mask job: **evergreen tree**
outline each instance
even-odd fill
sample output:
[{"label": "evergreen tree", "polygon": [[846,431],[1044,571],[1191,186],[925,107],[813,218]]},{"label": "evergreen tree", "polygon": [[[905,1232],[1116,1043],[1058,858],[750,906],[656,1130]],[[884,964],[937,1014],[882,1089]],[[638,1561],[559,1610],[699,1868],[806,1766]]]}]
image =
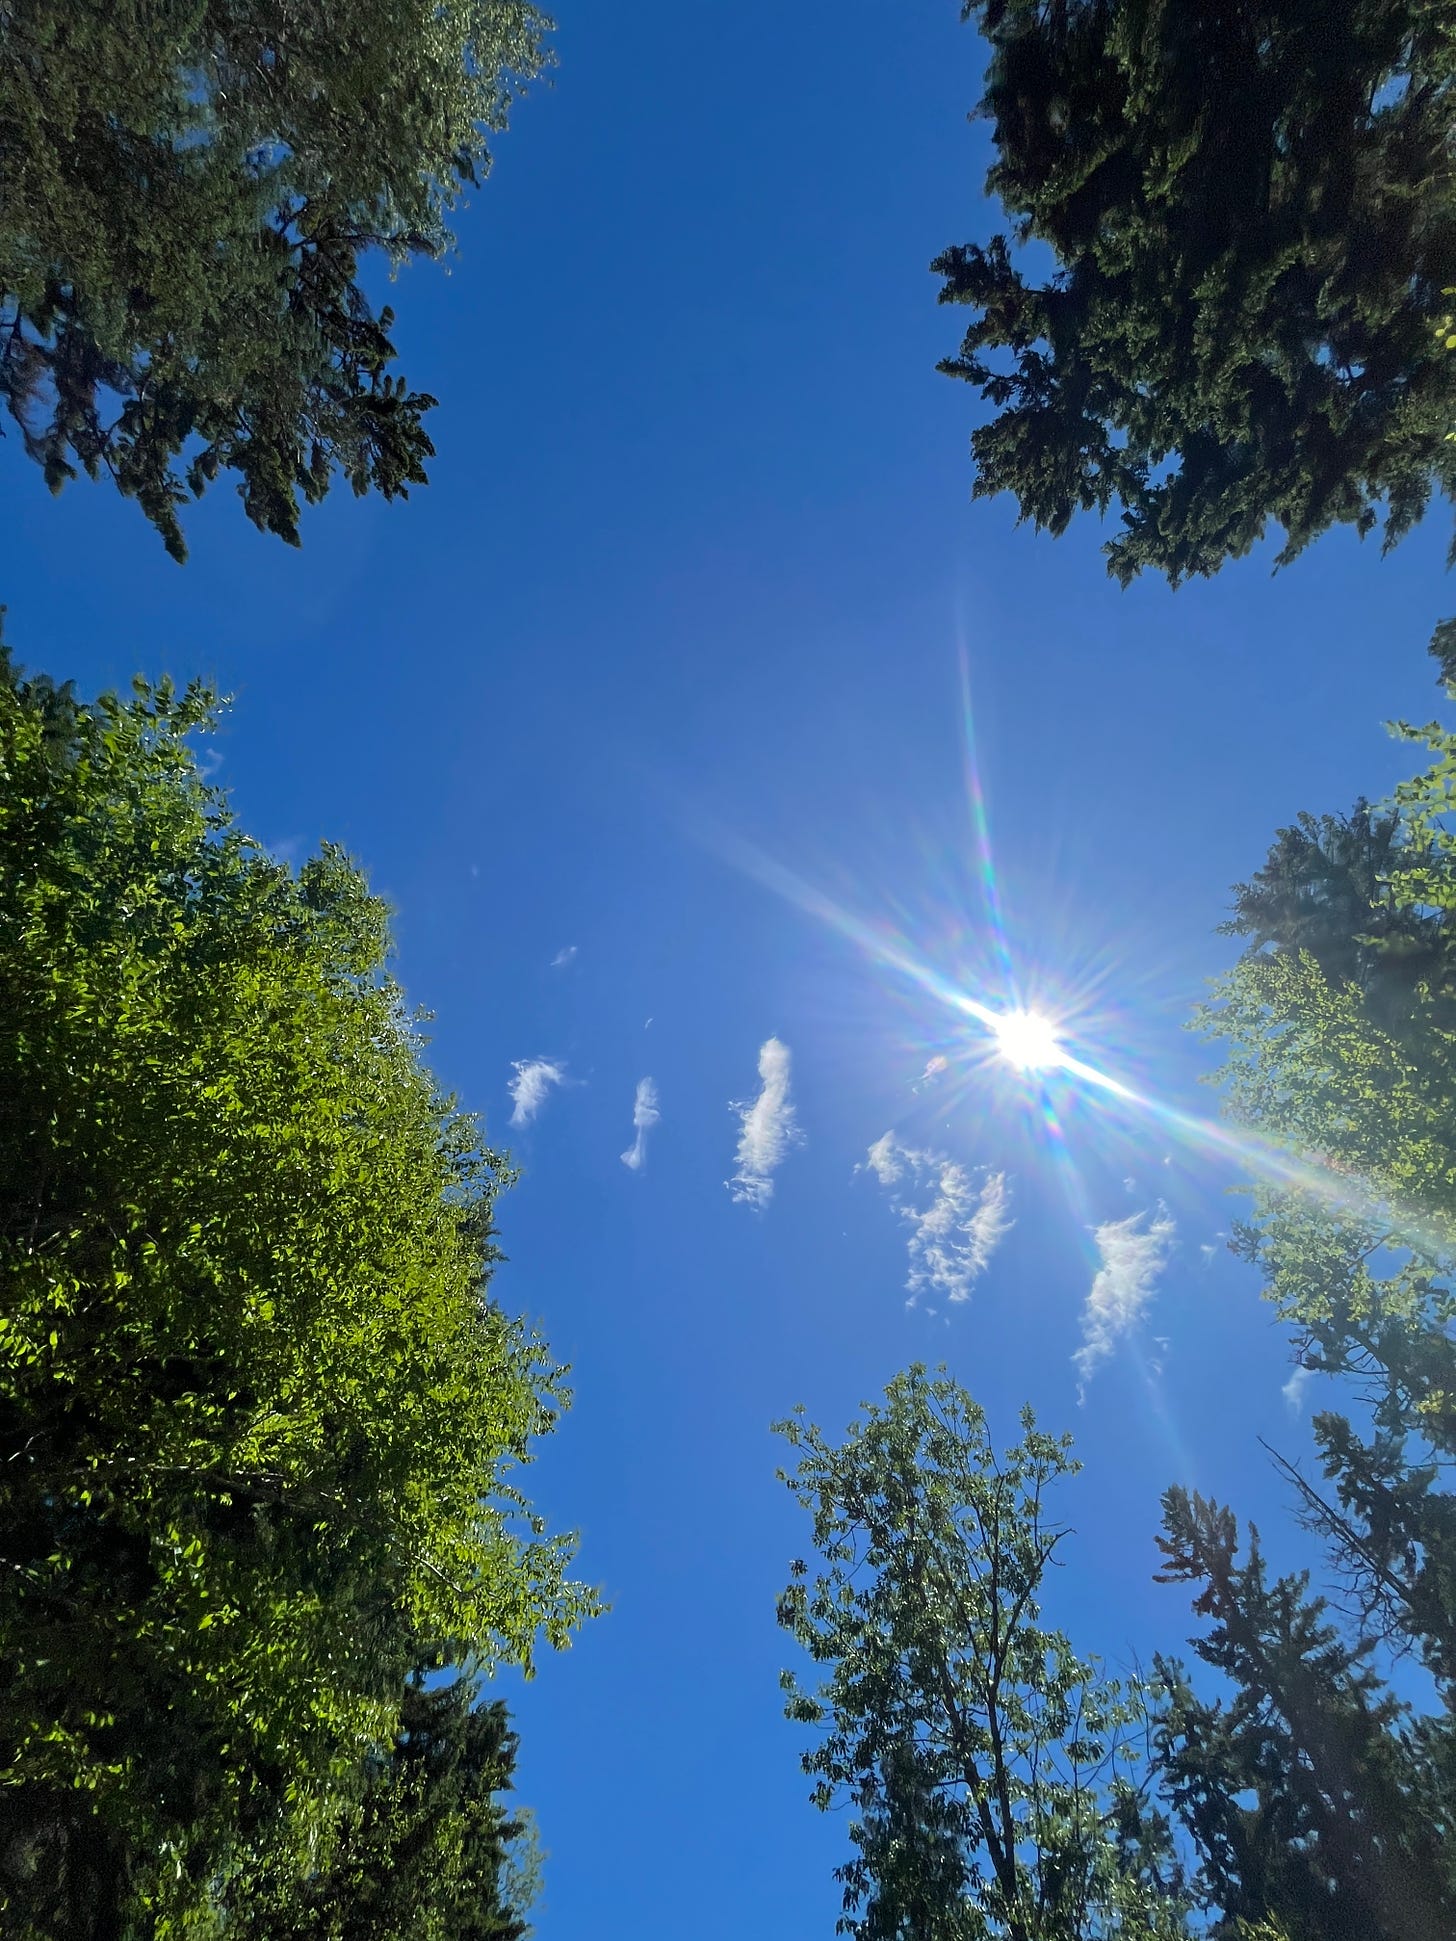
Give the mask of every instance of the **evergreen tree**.
[{"label": "evergreen tree", "polygon": [[441,1639],[441,1662],[530,1664],[538,1633],[561,1645],[595,1601],[565,1577],[572,1542],[545,1534],[510,1478],[566,1399],[544,1345],[490,1300],[494,1200],[509,1171],[428,1074],[418,1029],[385,969],[386,915],[346,857],[329,848],[295,873],[250,843],[199,775],[187,739],[210,721],[209,696],[160,687],[90,705],[2,660],[0,680],[0,1927],[17,1941],[143,1936],[201,1922],[242,1855],[276,1850],[278,1866],[323,1851],[368,1746],[389,1744],[419,1637]]},{"label": "evergreen tree", "polygon": [[367,1762],[362,1792],[324,1866],[300,1881],[292,1873],[244,1875],[229,1909],[228,1934],[240,1941],[518,1941],[530,1931],[516,1892],[532,1875],[529,1827],[507,1812],[498,1796],[511,1788],[516,1746],[503,1703],[480,1704],[476,1682],[465,1677],[434,1684],[418,1671],[407,1685],[395,1738]]},{"label": "evergreen tree", "polygon": [[1196,1611],[1213,1622],[1194,1650],[1221,1674],[1233,1696],[1213,1703],[1196,1696],[1181,1665],[1160,1659],[1156,1669],[1168,1696],[1157,1725],[1160,1774],[1199,1857],[1198,1895],[1214,1915],[1213,1935],[1239,1941],[1253,1923],[1270,1920],[1289,1941],[1441,1941],[1456,1930],[1456,1859],[1445,1836],[1451,1782],[1456,1775],[1447,1735],[1421,1733],[1370,1662],[1371,1641],[1348,1642],[1327,1618],[1325,1600],[1309,1595],[1307,1573],[1268,1580],[1257,1531],[1250,1531],[1247,1557],[1239,1561],[1237,1525],[1230,1511],[1176,1488],[1165,1496],[1164,1581],[1197,1584]]},{"label": "evergreen tree", "polygon": [[[1456,280],[1455,35],[1440,0],[1247,0],[1217,7],[1148,0],[964,0],[991,47],[982,113],[992,124],[996,158],[987,181],[1009,216],[1009,231],[939,257],[943,299],[975,310],[960,354],[941,368],[976,385],[995,414],[973,433],[977,496],[1010,490],[1023,517],[1060,534],[1077,510],[1119,508],[1123,530],[1106,548],[1112,573],[1124,583],[1149,566],[1177,582],[1249,551],[1271,523],[1283,531],[1282,561],[1337,522],[1368,532],[1384,509],[1387,544],[1418,520],[1433,489],[1456,490],[1456,367],[1437,328]],[[1055,263],[1043,281],[1016,260],[1030,243]]]},{"label": "evergreen tree", "polygon": [[433,450],[422,420],[435,401],[394,374],[393,315],[366,294],[363,259],[375,252],[394,264],[448,247],[450,210],[488,166],[487,136],[504,126],[511,85],[541,71],[546,20],[527,0],[374,0],[342,7],[329,0],[156,0],[123,10],[89,0],[5,0],[0,7],[0,398],[53,491],[78,472],[106,476],[140,504],[176,558],[185,555],[178,509],[222,472],[234,472],[250,520],[296,544],[301,501],[317,502],[339,475],[358,493],[407,494]]},{"label": "evergreen tree", "polygon": [[[1381,814],[1305,819],[1280,835],[1262,872],[1239,890],[1232,926],[1250,945],[1199,1020],[1228,1053],[1223,1075],[1232,1112],[1309,1163],[1308,1184],[1261,1184],[1235,1246],[1263,1272],[1269,1295],[1292,1326],[1302,1366],[1343,1380],[1353,1406],[1314,1417],[1320,1477],[1280,1458],[1303,1521],[1323,1542],[1337,1588],[1338,1626],[1300,1578],[1268,1583],[1256,1543],[1240,1566],[1233,1520],[1214,1506],[1170,1494],[1164,1544],[1169,1575],[1202,1584],[1198,1607],[1216,1622],[1197,1649],[1233,1682],[1228,1705],[1202,1705],[1182,1683],[1164,1725],[1169,1771],[1203,1855],[1207,1893],[1228,1919],[1272,1915],[1292,1937],[1386,1936],[1424,1941],[1456,1930],[1456,1848],[1448,1837],[1456,1796],[1456,1496],[1447,1483],[1456,1453],[1456,944],[1456,738],[1435,724],[1399,731],[1436,755]],[[1389,1680],[1402,1657],[1420,1664],[1434,1704],[1407,1681],[1398,1701]],[[1449,679],[1449,628],[1434,643]]]},{"label": "evergreen tree", "polygon": [[1184,1934],[1184,1904],[1164,1825],[1138,1788],[1136,1764],[1143,1693],[1106,1679],[1041,1619],[1039,1597],[1066,1528],[1052,1519],[1049,1493],[1076,1469],[1068,1439],[1046,1435],[1024,1411],[1022,1441],[997,1456],[981,1409],[947,1376],[915,1367],[889,1384],[883,1406],[868,1406],[837,1448],[800,1415],[778,1426],[800,1460],[785,1482],[812,1517],[820,1574],[798,1561],[779,1608],[780,1622],[827,1675],[816,1693],[784,1674],[788,1716],[818,1729],[803,1762],[818,1807],[849,1806],[855,1857],[838,1870],[846,1914],[839,1927],[858,1941],[1097,1941],[1102,1936],[1144,1941]]}]

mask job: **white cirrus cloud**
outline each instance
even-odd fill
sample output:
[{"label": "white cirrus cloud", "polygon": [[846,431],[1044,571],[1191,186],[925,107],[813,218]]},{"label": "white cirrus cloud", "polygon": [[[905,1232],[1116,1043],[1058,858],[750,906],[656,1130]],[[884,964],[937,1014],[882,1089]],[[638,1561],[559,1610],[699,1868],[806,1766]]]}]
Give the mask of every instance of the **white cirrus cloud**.
[{"label": "white cirrus cloud", "polygon": [[740,1120],[741,1129],[736,1153],[737,1171],[726,1184],[735,1202],[744,1202],[762,1211],[773,1195],[773,1175],[793,1145],[802,1142],[790,1096],[791,1052],[775,1035],[763,1042],[758,1055],[759,1093],[754,1100],[729,1106]]},{"label": "white cirrus cloud", "polygon": [[527,1125],[537,1116],[550,1090],[565,1082],[565,1064],[556,1061],[541,1059],[513,1061],[514,1075],[509,1086],[513,1107],[510,1124],[520,1126]]},{"label": "white cirrus cloud", "polygon": [[1101,1262],[1082,1312],[1083,1345],[1073,1357],[1084,1385],[1100,1364],[1110,1357],[1118,1341],[1134,1326],[1151,1300],[1174,1243],[1177,1226],[1161,1203],[1155,1218],[1145,1212],[1101,1224],[1093,1233]]},{"label": "white cirrus cloud", "polygon": [[905,1169],[904,1149],[897,1144],[892,1131],[888,1131],[868,1148],[864,1168],[856,1167],[856,1171],[867,1169],[874,1172],[882,1185],[888,1186],[895,1183],[903,1176]]},{"label": "white cirrus cloud", "polygon": [[1306,1393],[1316,1371],[1300,1363],[1295,1367],[1289,1378],[1282,1386],[1281,1391],[1287,1407],[1292,1415],[1300,1417],[1304,1414]]},{"label": "white cirrus cloud", "polygon": [[[889,1131],[869,1147],[864,1165],[892,1192],[893,1205],[910,1230],[907,1242],[909,1269],[906,1285],[912,1306],[925,1294],[939,1295],[955,1305],[965,1301],[1013,1223],[1009,1214],[1010,1191],[1004,1172],[967,1168],[944,1154],[904,1146]],[[918,1189],[930,1188],[928,1200]],[[910,1202],[911,1190],[920,1204]]]},{"label": "white cirrus cloud", "polygon": [[633,1171],[639,1171],[645,1166],[647,1133],[661,1118],[655,1081],[650,1077],[643,1077],[637,1084],[634,1097],[633,1122],[635,1137],[633,1145],[620,1155],[622,1163]]},{"label": "white cirrus cloud", "polygon": [[550,961],[550,968],[557,969],[563,968],[572,963],[578,954],[578,946],[571,944],[560,949]]}]

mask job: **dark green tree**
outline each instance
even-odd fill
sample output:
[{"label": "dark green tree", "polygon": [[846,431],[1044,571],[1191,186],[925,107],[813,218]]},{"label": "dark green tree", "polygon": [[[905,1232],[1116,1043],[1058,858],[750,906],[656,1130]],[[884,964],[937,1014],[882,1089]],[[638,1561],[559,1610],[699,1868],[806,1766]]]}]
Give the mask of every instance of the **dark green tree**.
[{"label": "dark green tree", "polygon": [[134,496],[175,557],[184,557],[179,508],[222,472],[234,472],[250,520],[296,544],[301,501],[321,500],[336,476],[391,498],[422,482],[432,447],[422,420],[435,401],[393,372],[392,311],[377,306],[362,277],[370,254],[392,265],[448,247],[450,210],[490,165],[486,137],[503,128],[512,85],[540,72],[547,21],[528,0],[371,0],[346,7],[319,0],[161,0],[119,9],[95,0],[4,0],[0,7],[0,399],[53,491],[81,470]]},{"label": "dark green tree", "polygon": [[499,1796],[511,1788],[516,1746],[503,1703],[479,1704],[475,1682],[465,1677],[437,1684],[416,1672],[406,1689],[395,1740],[371,1756],[365,1768],[362,1792],[324,1866],[300,1881],[293,1874],[242,1876],[229,1909],[228,1934],[240,1941],[518,1941],[529,1932],[518,1884],[531,1885],[533,1854],[528,1823],[508,1812]]},{"label": "dark green tree", "polygon": [[1162,1581],[1196,1584],[1195,1609],[1211,1626],[1194,1644],[1198,1656],[1219,1672],[1233,1696],[1211,1702],[1196,1694],[1180,1664],[1158,1660],[1159,1681],[1168,1694],[1157,1728],[1160,1776],[1199,1857],[1198,1890],[1218,1936],[1238,1941],[1251,1925],[1267,1921],[1289,1941],[1441,1941],[1456,1930],[1456,1867],[1446,1833],[1455,1767],[1446,1733],[1423,1733],[1374,1667],[1369,1637],[1347,1640],[1302,1572],[1269,1581],[1256,1530],[1250,1530],[1246,1557],[1240,1560],[1238,1527],[1230,1511],[1178,1488],[1165,1495]]},{"label": "dark green tree", "polygon": [[1144,1719],[1141,1688],[1107,1680],[1041,1619],[1040,1596],[1067,1530],[1051,1516],[1050,1491],[1076,1469],[1068,1439],[1046,1435],[1025,1411],[1021,1442],[997,1456],[981,1409],[949,1377],[914,1367],[889,1384],[883,1406],[868,1406],[838,1447],[799,1415],[779,1426],[799,1460],[785,1482],[812,1516],[819,1575],[800,1560],[779,1605],[779,1621],[827,1676],[811,1693],[786,1672],[787,1715],[818,1730],[802,1762],[820,1809],[847,1804],[855,1856],[840,1869],[845,1913],[839,1929],[861,1941],[1093,1941],[1102,1936],[1144,1941],[1185,1934],[1184,1905],[1164,1826],[1137,1786],[1138,1733]]},{"label": "dark green tree", "polygon": [[386,913],[344,855],[329,848],[296,873],[252,845],[198,774],[187,737],[209,725],[209,696],[162,687],[83,706],[68,688],[25,678],[0,661],[0,1925],[8,1937],[147,1935],[201,1922],[243,1854],[324,1852],[366,1747],[389,1744],[419,1638],[439,1640],[440,1663],[529,1665],[538,1634],[561,1646],[595,1600],[566,1577],[572,1541],[546,1535],[511,1479],[567,1398],[544,1344],[490,1299],[494,1202],[508,1169],[431,1079],[418,1026],[385,971]]},{"label": "dark green tree", "polygon": [[1384,510],[1387,545],[1418,520],[1433,490],[1456,491],[1456,367],[1437,328],[1456,278],[1456,38],[1441,0],[1244,0],[1217,7],[1145,0],[965,0],[991,51],[982,115],[991,122],[996,154],[987,182],[1010,218],[1007,232],[941,256],[942,299],[975,311],[960,354],[941,368],[976,385],[995,413],[973,433],[977,496],[1011,491],[1023,517],[1060,534],[1078,510],[1120,510],[1122,532],[1106,546],[1111,572],[1124,583],[1149,566],[1177,582],[1249,551],[1271,524],[1282,531],[1281,562],[1338,522],[1369,532]]}]

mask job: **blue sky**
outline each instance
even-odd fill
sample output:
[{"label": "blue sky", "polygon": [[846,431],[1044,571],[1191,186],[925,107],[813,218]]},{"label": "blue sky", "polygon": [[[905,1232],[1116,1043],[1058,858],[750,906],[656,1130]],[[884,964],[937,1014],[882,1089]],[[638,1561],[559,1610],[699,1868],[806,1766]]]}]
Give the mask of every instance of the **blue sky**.
[{"label": "blue sky", "polygon": [[[1381,791],[1403,771],[1380,725],[1436,711],[1427,637],[1452,605],[1439,517],[1387,560],[1343,534],[1275,577],[1266,554],[1174,595],[1151,580],[1124,593],[1105,578],[1094,522],[1055,543],[1013,526],[1013,506],[969,503],[970,390],[933,369],[959,340],[925,265],[943,245],[986,233],[978,48],[950,1],[565,9],[552,87],[521,103],[493,178],[463,222],[450,273],[407,272],[396,295],[404,370],[441,398],[432,485],[404,507],[336,498],[294,554],[250,530],[226,487],[188,521],[192,559],[175,568],[132,507],[72,486],[57,502],[11,441],[0,451],[8,636],[25,662],[98,685],[203,672],[234,697],[220,764],[243,822],[297,855],[325,835],[344,842],[398,909],[399,974],[433,1012],[440,1073],[525,1169],[502,1210],[501,1300],[539,1318],[574,1369],[578,1404],[533,1475],[615,1609],[529,1689],[508,1689],[522,1731],[521,1787],[549,1848],[543,1941],[584,1932],[701,1938],[830,1932],[844,1824],[805,1802],[794,1730],[779,1719],[773,1599],[806,1533],[775,1479],[769,1422],[801,1400],[837,1428],[907,1361],[943,1357],[1009,1435],[1023,1398],[1072,1428],[1088,1468],[1065,1507],[1078,1529],[1059,1612],[1084,1648],[1118,1660],[1186,1634],[1186,1601],[1151,1584],[1157,1493],[1171,1480],[1231,1497],[1273,1525],[1277,1503],[1255,1436],[1296,1452],[1308,1434],[1281,1399],[1287,1350],[1249,1275],[1217,1247],[1232,1177],[1153,1125],[1071,1101],[1064,1161],[1053,1157],[1031,1086],[966,1064],[973,1039],[941,1003],[744,867],[751,851],[873,925],[894,924],[919,958],[946,978],[978,979],[993,959],[962,776],[958,654],[968,661],[993,843],[1021,975],[1078,990],[1095,974],[1087,1050],[1185,1112],[1210,1109],[1181,1022],[1230,947],[1213,933],[1276,826]],[[906,1307],[912,1233],[945,1164],[882,1185],[866,1153],[888,1130],[899,1149],[943,1155],[978,1196],[997,1172],[1012,1222],[967,1300]],[[1162,1206],[1176,1231],[1141,1327],[1117,1343],[1078,1398],[1082,1314],[1098,1263],[1090,1228]],[[762,1046],[776,1036],[801,1140],[787,1147],[758,1208],[726,1191]],[[528,1125],[509,1127],[513,1066],[560,1067]],[[625,1165],[637,1084],[654,1080],[660,1118]]]}]

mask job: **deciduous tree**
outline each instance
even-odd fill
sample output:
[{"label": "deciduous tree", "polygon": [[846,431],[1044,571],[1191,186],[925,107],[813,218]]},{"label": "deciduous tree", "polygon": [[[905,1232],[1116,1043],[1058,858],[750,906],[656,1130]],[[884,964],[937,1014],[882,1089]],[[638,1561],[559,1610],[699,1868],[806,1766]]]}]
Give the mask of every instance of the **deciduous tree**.
[{"label": "deciduous tree", "polygon": [[1184,1933],[1183,1904],[1163,1825],[1139,1792],[1135,1762],[1143,1694],[1106,1678],[1041,1618],[1040,1597],[1066,1532],[1048,1500],[1057,1483],[1076,1469],[1067,1440],[1041,1432],[1027,1410],[1020,1442],[997,1456],[981,1409],[949,1377],[914,1367],[890,1383],[883,1406],[868,1406],[838,1447],[799,1415],[779,1426],[799,1460],[786,1482],[812,1518],[819,1573],[799,1561],[779,1607],[780,1621],[827,1676],[815,1692],[786,1672],[787,1714],[817,1732],[803,1762],[817,1806],[849,1805],[855,1856],[839,1870],[846,1913],[840,1929],[862,1941],[981,1941],[1092,1941],[1093,1936],[1170,1937]]},{"label": "deciduous tree", "polygon": [[430,1076],[418,1025],[386,971],[386,912],[343,853],[328,847],[296,873],[249,841],[198,773],[188,738],[209,726],[211,697],[161,686],[83,706],[68,688],[0,665],[0,1859],[6,1934],[51,1933],[69,1909],[98,1909],[96,1935],[131,1933],[122,1919],[185,1922],[211,1901],[242,1848],[273,1838],[321,1852],[364,1755],[396,1733],[401,1688],[425,1637],[441,1663],[530,1665],[539,1635],[562,1646],[595,1600],[566,1577],[572,1540],[546,1534],[511,1478],[567,1399],[543,1342],[491,1300],[494,1200],[510,1171]]}]

